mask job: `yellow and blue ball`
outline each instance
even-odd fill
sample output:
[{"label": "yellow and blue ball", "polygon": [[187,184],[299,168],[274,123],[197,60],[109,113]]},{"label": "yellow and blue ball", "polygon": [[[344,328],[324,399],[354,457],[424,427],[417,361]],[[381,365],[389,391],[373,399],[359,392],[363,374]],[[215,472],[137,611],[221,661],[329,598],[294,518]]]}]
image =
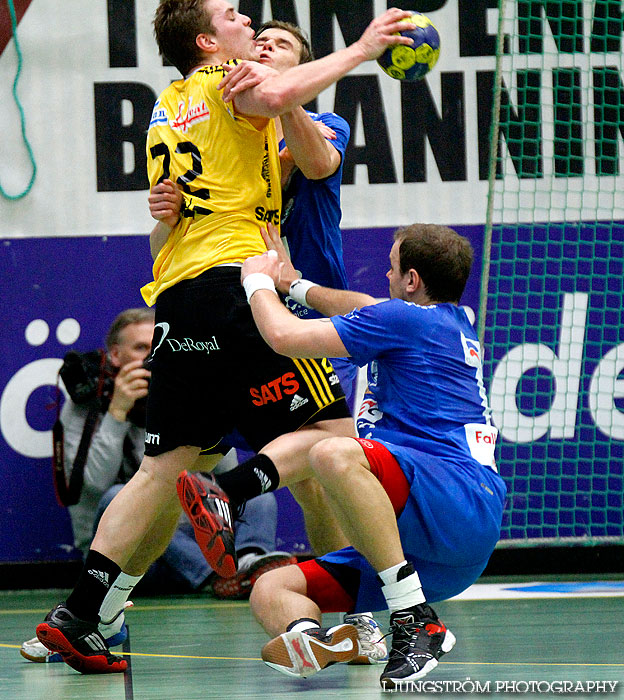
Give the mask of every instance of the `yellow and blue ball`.
[{"label": "yellow and blue ball", "polygon": [[418,25],[412,30],[400,31],[401,35],[412,38],[414,42],[412,46],[400,45],[389,47],[377,60],[382,70],[392,77],[399,80],[414,81],[422,79],[435,65],[439,57],[440,51],[440,37],[436,28],[428,17],[420,13],[414,12],[411,17],[401,21]]}]

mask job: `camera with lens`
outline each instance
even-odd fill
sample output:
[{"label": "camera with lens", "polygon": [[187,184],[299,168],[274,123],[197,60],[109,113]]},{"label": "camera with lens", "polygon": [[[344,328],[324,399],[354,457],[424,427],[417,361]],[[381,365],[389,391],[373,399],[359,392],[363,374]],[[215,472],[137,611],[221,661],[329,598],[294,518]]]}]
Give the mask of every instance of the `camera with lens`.
[{"label": "camera with lens", "polygon": [[[108,409],[115,387],[115,376],[119,370],[111,364],[105,351],[100,350],[83,353],[71,351],[65,355],[63,364],[59,372],[71,400],[76,404],[90,407],[95,405],[101,413],[105,413]],[[137,400],[128,414],[127,419],[139,427],[145,427],[146,396]]]}]

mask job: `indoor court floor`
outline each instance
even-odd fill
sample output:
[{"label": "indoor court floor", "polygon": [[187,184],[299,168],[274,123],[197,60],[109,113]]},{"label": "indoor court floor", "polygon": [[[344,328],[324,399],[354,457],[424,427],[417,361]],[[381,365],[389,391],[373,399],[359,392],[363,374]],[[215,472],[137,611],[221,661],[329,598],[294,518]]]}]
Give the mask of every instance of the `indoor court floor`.
[{"label": "indoor court floor", "polygon": [[[21,641],[34,635],[34,627],[66,591],[0,591],[0,700],[203,700],[207,698],[295,698],[303,700],[322,698],[382,698],[378,678],[383,666],[333,666],[306,680],[291,679],[262,664],[259,651],[267,638],[253,618],[247,602],[227,602],[197,595],[162,598],[138,598],[127,616],[130,635],[124,649],[130,662],[128,673],[84,677],[63,664],[33,664],[18,654]],[[610,697],[624,697],[624,578],[603,577],[562,582],[549,579],[531,582],[508,579],[476,585],[457,598],[434,605],[437,612],[458,639],[456,647],[425,680],[439,685],[420,697],[455,697],[479,693],[490,697],[542,697],[561,694],[561,681],[573,682],[574,695],[593,696],[602,687]],[[385,626],[388,620],[387,612],[376,617]],[[339,615],[330,615],[326,622],[339,622]]]}]

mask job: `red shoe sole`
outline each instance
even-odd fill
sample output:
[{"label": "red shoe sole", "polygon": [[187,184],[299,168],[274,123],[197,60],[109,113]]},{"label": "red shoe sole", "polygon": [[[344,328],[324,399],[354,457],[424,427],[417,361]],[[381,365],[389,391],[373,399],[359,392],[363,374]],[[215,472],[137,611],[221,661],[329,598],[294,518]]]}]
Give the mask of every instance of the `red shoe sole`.
[{"label": "red shoe sole", "polygon": [[254,585],[260,576],[272,570],[291,565],[296,565],[298,562],[297,557],[294,555],[287,559],[281,559],[270,561],[260,566],[256,569],[251,571],[250,581],[252,586]]},{"label": "red shoe sole", "polygon": [[260,576],[272,570],[297,563],[298,559],[294,555],[288,559],[281,557],[275,560],[267,562],[255,569],[252,567],[250,570],[239,573],[235,577],[226,579],[220,577],[216,579],[212,585],[213,592],[216,597],[224,599],[245,599],[249,597],[252,588]]},{"label": "red shoe sole", "polygon": [[222,528],[211,513],[204,508],[202,500],[207,494],[198,479],[184,471],[178,477],[176,484],[179,500],[193,527],[197,543],[205,558],[217,575],[227,579],[236,575],[237,565],[233,556],[228,552],[221,536]]},{"label": "red shoe sole", "polygon": [[[37,626],[36,633],[40,642],[50,650],[61,654],[63,661],[80,673],[85,674],[118,673],[127,671],[127,661],[111,654],[105,655],[85,656],[76,651],[70,642],[58,628],[54,628],[44,622]],[[110,659],[115,659],[111,663]]]}]

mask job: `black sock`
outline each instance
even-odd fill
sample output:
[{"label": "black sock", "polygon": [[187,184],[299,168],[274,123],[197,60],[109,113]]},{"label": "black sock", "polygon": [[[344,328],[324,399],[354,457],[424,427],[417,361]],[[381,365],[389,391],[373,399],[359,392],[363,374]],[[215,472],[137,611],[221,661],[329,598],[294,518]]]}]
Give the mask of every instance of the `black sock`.
[{"label": "black sock", "polygon": [[397,573],[397,582],[401,581],[414,573],[415,571],[413,564],[411,562],[407,562]]},{"label": "black sock", "polygon": [[291,631],[291,629],[300,623],[305,622],[314,623],[310,626],[320,627],[320,623],[316,620],[311,618],[300,618],[293,621],[287,626],[287,632]]},{"label": "black sock", "polygon": [[121,571],[120,567],[107,557],[94,550],[89,550],[84,565],[74,589],[67,599],[66,605],[72,613],[81,619],[93,621],[99,621],[99,611],[102,603],[109,589]]},{"label": "black sock", "polygon": [[276,468],[271,459],[266,454],[258,454],[231,470],[216,476],[217,482],[224,490],[234,504],[241,504],[257,496],[278,488],[280,478]]},{"label": "black sock", "polygon": [[245,547],[241,549],[236,552],[238,558],[240,561],[240,558],[247,554],[263,555],[267,553],[266,551],[258,547],[252,546],[248,546],[250,547]]}]

